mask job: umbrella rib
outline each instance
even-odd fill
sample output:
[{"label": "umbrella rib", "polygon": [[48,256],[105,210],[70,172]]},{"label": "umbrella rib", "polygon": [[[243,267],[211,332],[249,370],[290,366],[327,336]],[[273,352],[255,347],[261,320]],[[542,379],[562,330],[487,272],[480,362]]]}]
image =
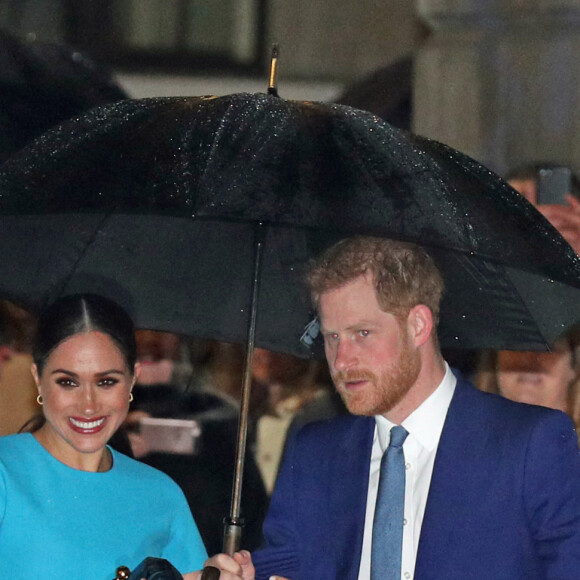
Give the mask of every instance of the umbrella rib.
[{"label": "umbrella rib", "polygon": [[54,298],[56,298],[63,295],[65,289],[76,274],[78,270],[79,265],[89,249],[93,244],[102,228],[103,224],[108,220],[113,212],[111,211],[104,214],[102,218],[94,228],[92,234],[85,244],[83,248],[70,271],[68,276],[64,279],[58,292]]}]

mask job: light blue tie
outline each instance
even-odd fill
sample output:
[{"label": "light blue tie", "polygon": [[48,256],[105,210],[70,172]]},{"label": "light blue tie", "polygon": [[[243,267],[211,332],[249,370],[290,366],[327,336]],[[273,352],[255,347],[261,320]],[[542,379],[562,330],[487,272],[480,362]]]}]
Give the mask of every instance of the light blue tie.
[{"label": "light blue tie", "polygon": [[394,426],[390,432],[390,442],[381,460],[380,475],[373,526],[371,562],[371,580],[401,580],[401,566],[405,489],[405,463],[403,445],[408,433],[402,426]]}]

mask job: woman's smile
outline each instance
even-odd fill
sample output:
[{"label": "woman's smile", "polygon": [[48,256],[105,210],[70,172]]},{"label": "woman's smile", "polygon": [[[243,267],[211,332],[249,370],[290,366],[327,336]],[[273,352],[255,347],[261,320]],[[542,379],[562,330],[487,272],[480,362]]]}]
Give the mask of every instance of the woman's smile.
[{"label": "woman's smile", "polygon": [[90,435],[98,432],[103,429],[107,417],[101,417],[93,420],[69,417],[72,429],[79,433]]}]

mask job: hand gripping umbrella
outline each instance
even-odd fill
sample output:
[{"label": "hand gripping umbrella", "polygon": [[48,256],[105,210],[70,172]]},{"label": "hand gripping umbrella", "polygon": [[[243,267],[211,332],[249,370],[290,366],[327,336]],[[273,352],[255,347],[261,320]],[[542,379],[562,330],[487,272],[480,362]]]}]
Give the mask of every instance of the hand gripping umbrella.
[{"label": "hand gripping umbrella", "polygon": [[[236,94],[217,98],[165,98],[125,101],[101,107],[51,130],[6,163],[0,175],[0,295],[34,311],[63,294],[89,290],[115,299],[130,310],[138,326],[233,342],[248,343],[237,467],[243,459],[245,415],[253,346],[307,356],[316,350],[316,340],[309,347],[299,340],[312,317],[301,274],[308,259],[342,237],[354,234],[372,234],[420,243],[430,251],[443,273],[446,289],[441,310],[440,340],[443,347],[545,349],[569,324],[580,317],[580,261],[554,228],[524,199],[485,167],[444,145],[397,130],[372,115],[345,106],[288,101],[266,94]],[[232,520],[236,520],[241,472],[235,471]]]}]

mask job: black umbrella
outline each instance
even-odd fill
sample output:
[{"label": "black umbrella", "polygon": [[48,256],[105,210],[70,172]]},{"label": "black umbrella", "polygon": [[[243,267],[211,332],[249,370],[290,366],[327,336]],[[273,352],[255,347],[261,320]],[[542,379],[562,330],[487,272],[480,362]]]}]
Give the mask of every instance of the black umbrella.
[{"label": "black umbrella", "polygon": [[64,293],[89,289],[106,294],[129,306],[139,326],[240,343],[247,339],[256,248],[261,248],[263,262],[255,343],[265,348],[304,355],[310,352],[298,341],[310,316],[307,297],[301,283],[302,268],[310,256],[345,234],[361,233],[381,235],[417,242],[429,248],[444,272],[447,289],[442,310],[441,341],[444,346],[534,349],[550,344],[577,312],[576,287],[580,285],[580,263],[567,244],[530,204],[485,167],[443,145],[392,128],[371,115],[344,106],[286,101],[272,96],[240,94],[217,98],[175,98],[132,100],[101,107],[48,133],[6,164],[0,176],[0,238],[3,250],[0,294],[35,311]]},{"label": "black umbrella", "polygon": [[[314,350],[299,340],[312,315],[301,277],[308,258],[345,235],[364,233],[413,241],[427,246],[442,269],[447,289],[442,307],[440,338],[444,346],[532,349],[546,347],[580,312],[580,262],[564,240],[530,204],[485,167],[445,146],[395,129],[370,114],[343,106],[287,101],[271,95],[238,94],[217,98],[172,98],[126,101],[97,109],[46,134],[7,163],[0,175],[0,295],[35,310],[65,293],[91,290],[112,297],[129,308],[140,327],[249,344],[242,412],[242,436],[253,345],[307,356]],[[242,474],[236,472],[235,491]]]}]

